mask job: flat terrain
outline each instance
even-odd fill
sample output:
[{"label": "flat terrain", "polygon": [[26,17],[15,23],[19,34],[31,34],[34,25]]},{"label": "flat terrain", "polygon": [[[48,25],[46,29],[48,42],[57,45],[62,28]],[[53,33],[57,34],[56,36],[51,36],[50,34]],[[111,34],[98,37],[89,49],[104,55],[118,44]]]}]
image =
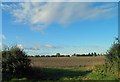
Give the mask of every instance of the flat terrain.
[{"label": "flat terrain", "polygon": [[[23,79],[23,82],[34,82],[49,81],[47,82],[52,81],[56,82],[59,81],[73,81],[90,80],[114,80],[116,79],[117,71],[113,69],[113,71],[104,71],[105,69],[104,65],[101,65],[105,63],[105,58],[104,56],[90,57],[86,56],[88,57],[30,57],[31,61],[32,68],[30,72],[31,75],[30,76],[26,78],[21,78],[20,81],[18,80],[20,79],[14,78],[13,78],[11,82],[17,82],[17,80],[20,82]],[[113,73],[114,71],[114,75]],[[98,66],[95,66],[96,65]]]},{"label": "flat terrain", "polygon": [[85,67],[92,66],[100,64],[103,64],[105,60],[105,57],[103,56],[99,56],[95,57],[34,57],[30,58],[31,60],[31,64],[33,67],[37,67],[50,68],[72,68]]}]

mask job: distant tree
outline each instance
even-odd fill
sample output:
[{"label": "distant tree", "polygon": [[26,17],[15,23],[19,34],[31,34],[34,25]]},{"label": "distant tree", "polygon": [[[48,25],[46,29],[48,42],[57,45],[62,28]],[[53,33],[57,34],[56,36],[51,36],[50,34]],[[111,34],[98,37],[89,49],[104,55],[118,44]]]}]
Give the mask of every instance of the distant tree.
[{"label": "distant tree", "polygon": [[76,54],[77,57],[82,56],[80,54]]},{"label": "distant tree", "polygon": [[56,53],[56,56],[59,57],[60,57],[60,53]]},{"label": "distant tree", "polygon": [[92,51],[91,56],[94,56],[94,53]]},{"label": "distant tree", "polygon": [[97,53],[95,52],[94,51],[93,56],[97,56]]},{"label": "distant tree", "polygon": [[51,55],[51,57],[56,57],[56,55]]},{"label": "distant tree", "polygon": [[40,55],[35,55],[35,57],[40,57]]},{"label": "distant tree", "polygon": [[100,56],[99,52],[97,55]]},{"label": "distant tree", "polygon": [[66,55],[66,57],[70,57],[70,55]]},{"label": "distant tree", "polygon": [[46,57],[50,57],[50,55],[46,55]]},{"label": "distant tree", "polygon": [[33,57],[35,56],[31,56],[29,57]]},{"label": "distant tree", "polygon": [[88,57],[89,56],[92,54],[88,53]]},{"label": "distant tree", "polygon": [[76,53],[75,53],[71,56],[76,56]]},{"label": "distant tree", "polygon": [[45,57],[45,55],[41,55],[41,57]]},{"label": "distant tree", "polygon": [[88,56],[86,54],[82,54],[81,56]]}]

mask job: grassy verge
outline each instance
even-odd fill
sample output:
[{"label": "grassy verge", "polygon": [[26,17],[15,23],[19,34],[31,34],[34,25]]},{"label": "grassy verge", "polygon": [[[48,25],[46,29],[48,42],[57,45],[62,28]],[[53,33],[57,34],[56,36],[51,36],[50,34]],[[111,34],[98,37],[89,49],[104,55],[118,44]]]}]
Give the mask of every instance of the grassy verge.
[{"label": "grassy verge", "polygon": [[[44,82],[49,81],[56,81],[54,82],[61,81],[75,81],[90,80],[114,80],[118,81],[117,75],[117,71],[116,68],[107,70],[105,70],[105,65],[99,65],[92,68],[93,69],[81,68],[39,68],[41,69],[37,68],[34,68],[34,73],[30,73],[32,74],[28,77],[18,78],[13,78],[8,82],[40,82],[44,81],[42,82],[46,81]],[[3,81],[6,82],[8,81]]]},{"label": "grassy verge", "polygon": [[98,65],[93,68],[95,69],[92,69],[92,72],[86,76],[91,80],[118,80],[117,74],[118,75],[117,67],[107,68],[106,70],[106,65]]},{"label": "grassy verge", "polygon": [[23,81],[30,81],[28,82],[33,81],[37,81],[35,82],[40,81],[42,80],[43,81],[49,81],[47,80],[52,81],[56,81],[71,80],[82,80],[83,77],[92,72],[91,70],[87,70],[82,68],[83,69],[79,68],[44,68],[38,69],[40,68],[34,68],[34,72],[28,77],[22,78],[13,78],[9,81],[11,82],[15,81],[14,82],[18,81],[22,82]]}]

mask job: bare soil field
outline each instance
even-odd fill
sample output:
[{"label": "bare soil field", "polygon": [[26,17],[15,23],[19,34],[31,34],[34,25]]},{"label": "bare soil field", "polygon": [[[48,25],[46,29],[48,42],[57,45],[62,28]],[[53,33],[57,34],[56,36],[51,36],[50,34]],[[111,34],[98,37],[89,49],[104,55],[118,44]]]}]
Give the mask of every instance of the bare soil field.
[{"label": "bare soil field", "polygon": [[30,57],[31,61],[31,65],[35,67],[50,68],[73,68],[84,67],[95,66],[93,65],[103,64],[105,61],[105,57],[103,56],[99,56],[95,57]]}]

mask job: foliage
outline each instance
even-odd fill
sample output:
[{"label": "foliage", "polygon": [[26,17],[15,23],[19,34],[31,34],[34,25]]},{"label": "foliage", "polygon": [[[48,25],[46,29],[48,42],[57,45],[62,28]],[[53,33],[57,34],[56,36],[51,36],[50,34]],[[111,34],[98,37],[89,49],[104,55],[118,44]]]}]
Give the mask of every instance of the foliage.
[{"label": "foliage", "polygon": [[90,74],[89,74],[88,78],[89,77],[93,80],[115,80],[119,81],[120,80],[119,77],[120,79],[119,73],[120,75],[120,42],[118,38],[116,40],[112,45],[108,51],[107,50],[106,60],[105,64],[101,65],[98,65],[94,67],[96,68],[92,70],[94,71]]},{"label": "foliage", "polygon": [[35,55],[35,57],[40,57],[40,55]]},{"label": "foliage", "polygon": [[51,82],[55,81],[53,82],[68,81],[79,81],[81,82],[83,80],[89,80],[89,81],[91,80],[93,82],[95,80],[116,80],[116,82],[118,82],[118,78],[117,80],[116,75],[117,71],[113,69],[111,71],[107,71],[106,73],[105,69],[105,65],[98,65],[98,67],[97,65],[93,71],[83,68],[44,68],[40,69],[42,68],[38,68],[32,69],[35,71],[36,69],[36,73],[30,73],[32,74],[31,78],[24,78],[26,77],[22,78],[24,77],[20,78],[13,78],[12,81],[9,82],[43,82],[41,81],[46,82]]},{"label": "foliage", "polygon": [[56,53],[56,56],[59,57],[60,57],[60,53]]},{"label": "foliage", "polygon": [[120,42],[118,38],[116,38],[116,42],[114,42],[114,43],[110,49],[108,51],[106,56],[107,60],[107,63],[111,66],[109,67],[110,69],[115,66],[117,66],[115,67],[119,69],[117,69],[118,71],[118,78],[120,78]]},{"label": "foliage", "polygon": [[106,65],[104,64],[102,65],[98,65],[94,66],[94,68],[92,72],[93,73],[90,73],[87,77],[91,79],[92,80],[118,80],[117,76],[117,72],[118,73],[116,68],[106,69]]},{"label": "foliage", "polygon": [[106,57],[107,58],[109,63],[115,63],[113,64],[120,62],[120,44],[119,40],[115,42],[114,43],[110,49],[108,51]]},{"label": "foliage", "polygon": [[18,76],[19,77],[24,75],[27,74],[28,69],[30,66],[30,58],[29,60],[26,54],[23,50],[23,49],[18,48],[17,46],[14,46],[12,47],[2,51],[2,67],[3,79],[6,78],[7,78],[13,75],[14,76]]}]

